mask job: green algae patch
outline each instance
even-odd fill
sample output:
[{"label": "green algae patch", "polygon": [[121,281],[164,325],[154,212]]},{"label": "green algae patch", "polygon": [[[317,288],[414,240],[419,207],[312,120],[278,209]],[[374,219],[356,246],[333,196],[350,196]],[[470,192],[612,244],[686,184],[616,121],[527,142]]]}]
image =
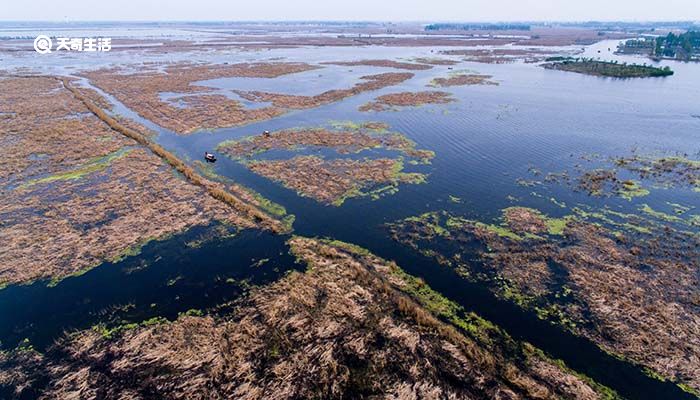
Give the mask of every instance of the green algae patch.
[{"label": "green algae patch", "polygon": [[570,223],[576,219],[574,216],[568,216],[561,218],[546,218],[545,223],[547,227],[547,232],[551,235],[563,235],[565,229],[568,225]]},{"label": "green algae patch", "polygon": [[619,395],[616,391],[606,386],[599,383],[585,374],[576,371],[567,366],[563,360],[554,358],[545,353],[545,352],[529,343],[524,343],[522,347],[524,354],[529,358],[539,358],[546,359],[557,365],[562,369],[576,376],[595,389],[601,400],[620,400],[625,399]]},{"label": "green algae patch", "polygon": [[[669,300],[643,288],[645,280],[653,279],[654,283],[682,293],[694,292],[699,237],[696,232],[675,229],[663,222],[690,224],[690,218],[660,212],[645,204],[640,209],[641,213],[629,213],[603,208],[575,207],[570,215],[554,218],[528,207],[510,207],[503,210],[503,224],[478,221],[451,215],[444,211],[404,219],[387,225],[392,239],[434,259],[440,264],[449,267],[466,280],[486,284],[494,295],[533,313],[538,318],[553,323],[577,335],[592,337],[599,347],[624,356],[623,360],[647,367],[654,374],[676,384],[684,381],[673,376],[691,376],[685,360],[690,352],[684,344],[694,335],[693,326],[682,314],[674,314],[639,300],[639,294],[662,304],[671,304],[678,301],[687,302],[685,298]],[[588,315],[593,315],[616,329],[610,333],[612,339],[597,340],[599,323]],[[620,311],[611,312],[606,302],[600,302],[600,298],[620,298]],[[661,343],[659,348],[639,350],[653,335]],[[673,359],[674,370],[683,373],[665,373],[667,365],[658,359]],[[685,214],[693,208],[670,204],[678,212]],[[434,224],[438,224],[448,232],[437,236]],[[637,266],[658,270],[652,277]],[[644,328],[628,319],[630,315],[646,324]],[[667,328],[670,319],[678,330],[670,333]]]},{"label": "green algae patch", "polygon": [[449,195],[449,200],[453,203],[459,204],[463,203],[463,200],[459,197],[453,195]]},{"label": "green algae patch", "polygon": [[115,161],[124,157],[130,153],[132,149],[128,148],[123,148],[103,157],[99,157],[89,161],[76,169],[56,174],[42,178],[31,180],[20,186],[20,188],[27,188],[35,185],[55,182],[65,180],[79,180],[93,173],[105,170]]},{"label": "green algae patch", "polygon": [[206,163],[197,159],[193,163],[197,168],[200,173],[205,177],[212,180],[220,180],[224,177],[216,173],[211,163]]},{"label": "green algae patch", "polygon": [[429,311],[435,315],[449,322],[458,327],[473,338],[478,340],[480,343],[492,346],[494,343],[491,337],[493,333],[505,334],[496,325],[472,312],[467,313],[462,306],[448,299],[440,293],[434,290],[422,279],[409,274],[393,263],[391,270],[391,274],[399,278],[405,284],[399,289],[410,296]]},{"label": "green algae patch", "polygon": [[639,207],[640,211],[645,214],[655,218],[666,222],[675,223],[685,223],[685,220],[677,216],[658,211],[651,208],[648,204],[644,204]]},{"label": "green algae patch", "polygon": [[126,331],[137,329],[141,327],[146,327],[170,323],[170,321],[163,317],[153,317],[139,322],[129,323],[125,323],[110,327],[105,324],[97,324],[90,329],[106,339],[112,339]]},{"label": "green algae patch", "polygon": [[286,208],[283,206],[263,196],[259,193],[249,188],[244,189],[253,196],[257,204],[262,210],[271,215],[280,218],[288,217]]},{"label": "green algae patch", "polygon": [[641,197],[649,195],[650,191],[641,187],[639,182],[631,180],[623,181],[621,188],[618,192],[619,196],[630,201],[636,197]]},{"label": "green algae patch", "polygon": [[[415,222],[420,223],[430,232],[435,236],[449,237],[450,233],[449,230],[445,228],[440,225],[439,217],[435,212],[430,212],[414,217],[409,217],[403,221],[410,222]],[[447,225],[449,228],[449,220]]]},{"label": "green algae patch", "polygon": [[493,233],[499,236],[499,237],[503,237],[518,241],[523,240],[523,237],[517,234],[511,230],[505,227],[499,225],[489,224],[477,221],[473,224],[477,227]]}]

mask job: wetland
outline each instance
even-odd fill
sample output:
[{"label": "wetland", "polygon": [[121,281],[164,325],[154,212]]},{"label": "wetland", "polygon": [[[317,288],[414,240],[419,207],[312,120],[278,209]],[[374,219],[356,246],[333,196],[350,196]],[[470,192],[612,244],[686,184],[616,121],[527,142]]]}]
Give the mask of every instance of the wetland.
[{"label": "wetland", "polygon": [[[601,57],[600,63],[630,67],[645,61],[640,56],[607,52],[632,33],[541,27],[509,34],[465,31],[453,37],[416,33],[415,27],[399,25],[416,35],[345,36],[352,28],[333,27],[334,36],[305,27],[298,35],[235,35],[225,41],[194,39],[192,30],[173,28],[176,39],[128,38],[106,59],[51,54],[28,67],[24,39],[0,39],[3,70],[0,79],[0,372],[0,398],[297,398],[320,397],[615,399],[698,398],[700,391],[700,228],[699,65],[666,60],[655,62],[651,68],[675,72],[660,79],[608,79],[604,73],[569,74],[547,68],[546,57]],[[216,163],[206,162],[204,152],[216,154]]]}]

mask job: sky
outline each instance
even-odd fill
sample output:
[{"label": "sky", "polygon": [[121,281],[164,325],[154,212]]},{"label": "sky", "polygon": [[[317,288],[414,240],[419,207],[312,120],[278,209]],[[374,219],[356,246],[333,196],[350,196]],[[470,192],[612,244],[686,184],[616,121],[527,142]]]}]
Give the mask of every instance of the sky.
[{"label": "sky", "polygon": [[38,21],[155,21],[186,20],[190,21],[293,20],[351,20],[374,21],[560,21],[615,20],[638,21],[679,20],[700,20],[700,0],[452,0],[209,0],[39,0],[23,1],[5,0],[0,8],[0,20],[11,21],[29,20]]}]

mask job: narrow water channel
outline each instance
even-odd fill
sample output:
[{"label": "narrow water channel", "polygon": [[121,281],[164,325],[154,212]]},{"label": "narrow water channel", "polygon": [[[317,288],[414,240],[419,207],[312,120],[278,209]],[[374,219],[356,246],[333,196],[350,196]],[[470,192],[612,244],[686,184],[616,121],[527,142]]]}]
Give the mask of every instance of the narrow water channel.
[{"label": "narrow water channel", "polygon": [[[115,113],[127,116],[159,132],[158,142],[184,159],[196,160],[203,151],[213,149],[218,142],[260,131],[321,124],[340,114],[345,119],[378,119],[405,133],[423,147],[437,152],[428,185],[402,188],[394,197],[374,202],[365,199],[351,200],[339,208],[321,206],[248,171],[244,166],[223,158],[215,165],[216,173],[254,189],[296,215],[295,233],[304,236],[329,237],[357,244],[386,259],[393,260],[411,274],[419,277],[451,300],[504,328],[514,339],[526,341],[630,399],[695,399],[671,383],[658,381],[645,375],[640,368],[603,352],[593,343],[548,323],[510,303],[496,298],[485,286],[464,281],[452,271],[392,241],[381,225],[399,218],[450,206],[441,200],[453,194],[465,199],[465,208],[478,215],[495,215],[500,208],[509,204],[504,198],[513,193],[525,196],[530,189],[513,188],[517,168],[534,161],[561,162],[575,146],[598,151],[609,146],[628,146],[629,132],[614,140],[604,136],[615,127],[628,126],[648,133],[649,143],[656,143],[653,135],[665,122],[651,118],[642,124],[636,119],[620,120],[621,114],[604,111],[611,105],[592,102],[588,109],[569,110],[563,100],[548,90],[580,84],[580,78],[558,75],[544,91],[523,94],[534,88],[515,86],[496,95],[483,88],[477,89],[478,98],[461,92],[462,107],[451,115],[426,110],[368,116],[356,113],[357,106],[377,95],[372,92],[335,104],[284,116],[261,124],[182,137],[146,121],[112,97],[103,93],[115,106]],[[41,282],[26,286],[12,286],[0,292],[0,339],[5,347],[11,347],[27,337],[34,346],[45,347],[65,330],[89,327],[107,315],[116,320],[137,321],[156,316],[173,318],[189,309],[205,308],[239,297],[249,284],[264,284],[280,277],[287,270],[304,268],[296,264],[284,243],[287,237],[246,230],[234,238],[206,243],[197,248],[186,245],[209,228],[200,227],[164,241],[149,243],[139,255],[114,264],[105,264],[78,277],[69,278],[52,288]],[[491,66],[483,68],[510,68],[519,82],[550,73],[534,69],[527,73],[523,66]],[[581,99],[609,89],[610,81],[596,81],[580,93]],[[585,122],[575,126],[580,136],[568,137],[559,131],[574,129],[570,118],[574,111]],[[516,100],[517,106],[499,107],[506,97]],[[663,144],[683,143],[684,137],[677,136]],[[629,99],[604,99],[604,103],[619,101],[626,105]],[[410,81],[400,89],[414,90]],[[554,110],[550,115],[542,115],[541,109]],[[423,83],[425,76],[418,74],[417,80]],[[556,207],[549,203],[549,211],[556,212]],[[647,137],[637,131],[634,137]]]}]

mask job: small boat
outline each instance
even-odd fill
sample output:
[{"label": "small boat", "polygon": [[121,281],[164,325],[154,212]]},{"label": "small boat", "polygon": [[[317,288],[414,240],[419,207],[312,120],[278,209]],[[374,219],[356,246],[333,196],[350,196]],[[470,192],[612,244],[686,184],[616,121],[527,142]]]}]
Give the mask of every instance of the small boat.
[{"label": "small boat", "polygon": [[270,135],[270,131],[266,130],[263,132],[263,136],[265,137],[269,137]]},{"label": "small boat", "polygon": [[214,154],[213,153],[205,152],[205,156],[204,157],[206,161],[211,162],[216,162],[216,158]]}]

